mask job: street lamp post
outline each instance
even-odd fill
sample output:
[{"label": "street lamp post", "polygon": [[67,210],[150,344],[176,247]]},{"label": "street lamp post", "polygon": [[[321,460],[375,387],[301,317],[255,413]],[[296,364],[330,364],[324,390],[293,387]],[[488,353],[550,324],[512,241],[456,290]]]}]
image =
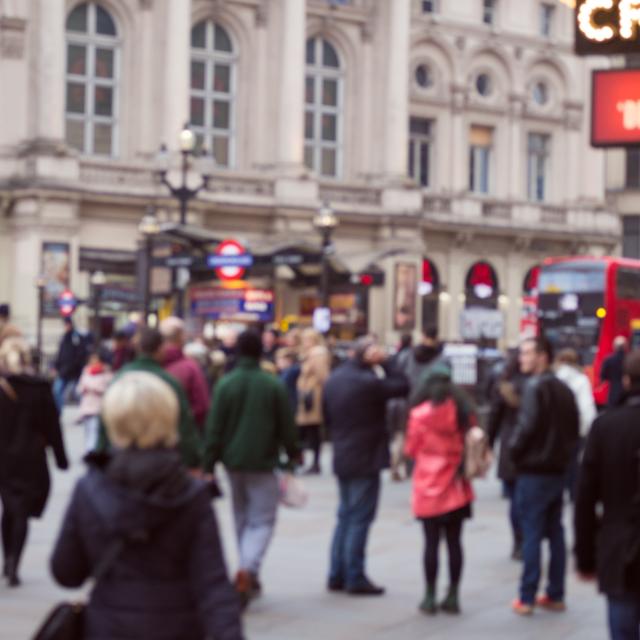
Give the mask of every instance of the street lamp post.
[{"label": "street lamp post", "polygon": [[[179,136],[179,142],[181,157],[181,183],[177,186],[173,185],[168,178],[166,169],[158,170],[159,181],[168,188],[171,194],[179,202],[180,218],[180,224],[185,226],[187,219],[188,203],[197,196],[200,191],[207,188],[211,177],[207,174],[203,174],[199,185],[195,188],[188,187],[188,176],[190,164],[190,158],[194,157],[195,141],[195,137],[188,124],[185,125]],[[178,315],[184,318],[184,291],[182,287],[178,287]],[[176,280],[176,274],[174,271],[174,283]]]},{"label": "street lamp post", "polygon": [[316,214],[313,221],[314,227],[320,232],[322,239],[321,280],[320,286],[321,296],[321,303],[323,307],[328,308],[330,301],[330,264],[329,259],[333,250],[332,239],[333,232],[338,224],[338,220],[328,202],[324,202]]},{"label": "street lamp post", "polygon": [[139,224],[138,229],[144,240],[144,274],[143,303],[144,323],[147,324],[150,311],[151,285],[151,280],[153,252],[153,239],[160,231],[160,226],[153,207],[149,207],[147,211]]},{"label": "street lamp post", "polygon": [[38,308],[37,331],[36,344],[38,360],[37,366],[38,372],[42,372],[44,357],[43,359],[42,338],[42,327],[44,311],[44,298],[46,283],[44,276],[40,275],[36,281],[36,285],[38,292]]},{"label": "street lamp post", "polygon": [[99,347],[101,339],[100,309],[102,293],[104,287],[107,281],[105,274],[101,271],[96,271],[91,276],[90,280],[93,296],[93,314],[94,326],[95,346]]}]

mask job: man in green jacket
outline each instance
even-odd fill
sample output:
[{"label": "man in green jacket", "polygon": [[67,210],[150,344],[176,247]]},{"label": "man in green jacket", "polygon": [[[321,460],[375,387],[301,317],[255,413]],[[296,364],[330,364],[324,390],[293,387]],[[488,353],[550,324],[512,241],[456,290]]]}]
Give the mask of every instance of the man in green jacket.
[{"label": "man in green jacket", "polygon": [[[117,379],[128,372],[137,371],[144,371],[156,375],[168,384],[176,394],[179,404],[179,420],[178,429],[179,439],[178,448],[185,466],[191,469],[198,469],[201,465],[201,442],[191,412],[190,407],[184,392],[178,381],[165,371],[161,366],[163,337],[158,330],[147,328],[142,328],[139,333],[138,350],[138,357],[118,371]],[[106,451],[110,445],[103,423],[101,424],[99,438],[96,447],[96,451]]]},{"label": "man in green jacket", "polygon": [[236,577],[236,588],[246,606],[250,597],[260,592],[259,571],[274,530],[279,499],[278,481],[274,471],[279,466],[282,449],[286,454],[290,465],[299,459],[295,422],[285,386],[276,376],[261,369],[262,342],[258,334],[248,331],[239,336],[236,347],[238,359],[235,369],[218,383],[205,428],[204,468],[207,473],[211,472],[216,462],[223,462],[229,476],[240,559],[240,569]]}]

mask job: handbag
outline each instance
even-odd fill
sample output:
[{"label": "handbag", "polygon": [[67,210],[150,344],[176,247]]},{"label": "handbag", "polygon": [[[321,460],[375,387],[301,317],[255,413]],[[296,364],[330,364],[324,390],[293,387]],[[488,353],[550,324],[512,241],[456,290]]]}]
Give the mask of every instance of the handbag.
[{"label": "handbag", "polygon": [[[86,602],[64,602],[57,605],[51,610],[34,636],[32,640],[83,640],[85,636],[85,622]],[[97,583],[112,566],[124,548],[125,544],[123,538],[118,538],[108,546],[92,574]]]},{"label": "handbag", "polygon": [[287,507],[299,509],[305,507],[308,501],[308,493],[303,484],[292,472],[283,472],[279,477],[280,504]]}]

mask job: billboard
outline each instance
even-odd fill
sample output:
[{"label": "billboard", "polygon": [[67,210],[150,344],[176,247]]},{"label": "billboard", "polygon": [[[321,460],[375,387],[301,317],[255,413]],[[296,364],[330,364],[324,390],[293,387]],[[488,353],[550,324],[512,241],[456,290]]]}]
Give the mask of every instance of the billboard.
[{"label": "billboard", "polygon": [[614,147],[640,145],[640,69],[618,69],[614,70],[593,71],[591,143],[594,147]]},{"label": "billboard", "polygon": [[578,55],[613,55],[638,53],[640,49],[640,3],[636,0],[577,0],[575,11],[575,50]]}]

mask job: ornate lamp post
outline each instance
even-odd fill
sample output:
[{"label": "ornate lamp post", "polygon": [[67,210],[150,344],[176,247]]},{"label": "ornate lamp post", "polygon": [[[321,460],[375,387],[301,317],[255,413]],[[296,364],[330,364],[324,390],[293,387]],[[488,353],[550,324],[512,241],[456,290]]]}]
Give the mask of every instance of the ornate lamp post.
[{"label": "ornate lamp post", "polygon": [[322,239],[322,259],[321,284],[320,288],[321,294],[321,302],[323,307],[329,308],[329,288],[330,268],[329,257],[333,251],[332,238],[332,234],[338,224],[338,219],[328,202],[324,202],[314,217],[313,221],[314,227],[320,232]]},{"label": "ornate lamp post", "polygon": [[143,303],[144,323],[147,324],[150,311],[151,285],[151,265],[153,254],[153,239],[160,231],[160,225],[155,213],[154,207],[149,207],[139,224],[138,229],[144,240],[144,276]]},{"label": "ornate lamp post", "polygon": [[101,336],[100,307],[103,289],[107,282],[107,279],[103,271],[96,271],[91,275],[90,280],[93,296],[93,318],[95,342],[96,347],[100,346]]}]

